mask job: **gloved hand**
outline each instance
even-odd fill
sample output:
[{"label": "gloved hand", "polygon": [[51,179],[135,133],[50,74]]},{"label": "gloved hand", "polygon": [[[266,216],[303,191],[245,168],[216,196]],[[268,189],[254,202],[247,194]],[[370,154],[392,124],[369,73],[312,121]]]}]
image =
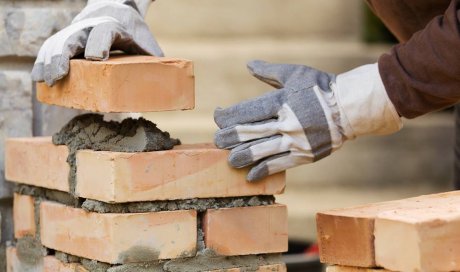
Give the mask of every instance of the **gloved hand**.
[{"label": "gloved hand", "polygon": [[51,87],[55,82],[68,74],[69,68],[69,60],[76,55],[83,53],[86,59],[97,60],[104,60],[108,59],[110,50],[121,50],[130,54],[141,54],[148,55],[163,56],[163,52],[152,35],[142,16],[134,0],[89,0],[87,6],[74,19],[71,25],[65,28],[52,36],[45,41],[40,50],[32,71],[32,80],[41,82],[45,81]]},{"label": "gloved hand", "polygon": [[247,65],[252,75],[278,89],[256,98],[237,104],[225,109],[217,108],[214,114],[215,121],[219,128],[215,135],[215,143],[220,148],[232,149],[228,161],[233,167],[240,168],[255,164],[247,176],[247,181],[256,181],[270,175],[301,164],[311,163],[320,160],[340,148],[345,141],[366,134],[388,134],[398,131],[402,126],[400,118],[389,98],[379,75],[377,64],[367,65],[337,76],[302,65],[272,64],[261,61],[252,61]]}]

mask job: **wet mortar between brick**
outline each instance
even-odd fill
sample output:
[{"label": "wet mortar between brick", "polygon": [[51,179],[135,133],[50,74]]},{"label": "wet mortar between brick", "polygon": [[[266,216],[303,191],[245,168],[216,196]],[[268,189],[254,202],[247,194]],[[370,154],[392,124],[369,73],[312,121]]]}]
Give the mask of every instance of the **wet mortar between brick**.
[{"label": "wet mortar between brick", "polygon": [[[35,202],[35,216],[36,232],[35,237],[27,236],[17,240],[16,245],[18,252],[18,257],[22,263],[32,266],[40,261],[39,257],[52,254],[61,261],[68,263],[80,263],[88,270],[92,272],[125,272],[129,271],[150,272],[175,272],[184,271],[193,272],[222,269],[240,268],[242,272],[256,271],[262,265],[278,264],[282,263],[281,254],[267,254],[240,256],[218,256],[212,250],[205,247],[203,230],[201,224],[205,211],[209,209],[214,209],[271,205],[275,203],[274,196],[258,196],[192,199],[119,203],[113,204],[90,199],[79,198],[75,194],[75,188],[76,164],[75,160],[76,152],[81,149],[90,149],[98,151],[143,152],[165,150],[171,149],[176,145],[180,144],[180,140],[171,138],[169,134],[158,129],[155,124],[142,118],[138,119],[126,119],[121,123],[104,121],[102,115],[94,114],[84,114],[74,118],[57,133],[53,137],[53,143],[57,145],[67,145],[69,149],[69,155],[67,161],[70,166],[69,181],[70,193],[21,184],[17,185],[15,191],[19,194],[34,196]],[[169,260],[160,260],[149,262],[137,262],[119,265],[113,265],[83,258],[45,248],[40,243],[39,205],[44,200],[56,202],[77,208],[81,208],[89,212],[104,213],[139,213],[184,210],[196,210],[198,215],[197,234],[197,252],[195,257],[181,258]],[[148,248],[134,248],[126,253],[127,258],[135,254],[149,258],[159,254]]]}]

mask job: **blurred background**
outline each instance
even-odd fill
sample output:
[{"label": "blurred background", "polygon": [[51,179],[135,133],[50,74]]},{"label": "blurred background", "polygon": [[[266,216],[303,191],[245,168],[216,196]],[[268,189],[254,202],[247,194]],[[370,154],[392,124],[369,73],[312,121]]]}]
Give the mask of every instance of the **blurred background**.
[{"label": "blurred background", "polygon": [[[249,99],[268,91],[272,88],[249,75],[246,68],[246,62],[253,59],[260,59],[273,62],[305,64],[333,73],[341,73],[360,65],[376,62],[379,56],[388,51],[395,40],[361,0],[331,0],[325,1],[303,0],[235,0],[229,1],[199,0],[190,1],[158,0],[151,7],[147,16],[147,21],[167,56],[186,58],[195,61],[196,81],[196,110],[181,112],[152,113],[145,116],[187,143],[212,141],[216,127],[213,121],[213,112],[216,106],[226,107],[245,99]],[[316,238],[315,213],[320,210],[412,196],[449,189],[452,174],[453,158],[453,119],[450,111],[432,114],[415,120],[405,120],[405,128],[395,135],[383,137],[365,137],[345,143],[343,148],[329,157],[317,163],[288,170],[286,194],[277,196],[278,201],[288,205],[290,238],[309,242]]]},{"label": "blurred background", "polygon": [[[196,107],[194,111],[154,113],[144,115],[185,143],[210,142],[216,129],[213,119],[213,109],[218,106],[224,107],[262,94],[271,88],[248,75],[245,63],[255,58],[273,62],[305,64],[333,73],[340,73],[360,65],[376,62],[379,56],[388,51],[395,40],[368,10],[362,0],[331,0],[325,1],[303,0],[237,0],[227,1],[205,0],[157,0],[150,8],[146,19],[167,56],[186,58],[194,61],[196,74]],[[412,120],[404,120],[405,128],[397,134],[385,137],[365,137],[346,143],[340,151],[318,163],[289,170],[286,193],[276,198],[279,202],[287,204],[289,209],[289,235],[293,241],[310,242],[316,240],[315,213],[326,209],[407,197],[451,189],[454,133],[452,112],[447,110]],[[78,112],[39,104],[34,99],[34,88],[30,78],[30,71],[39,48],[46,38],[66,26],[85,4],[85,0],[1,0],[0,6],[0,168],[3,167],[3,141],[6,137],[51,135]],[[11,233],[4,225],[10,223],[11,188],[3,182],[3,169],[0,176],[0,210],[3,216],[3,242]]]}]

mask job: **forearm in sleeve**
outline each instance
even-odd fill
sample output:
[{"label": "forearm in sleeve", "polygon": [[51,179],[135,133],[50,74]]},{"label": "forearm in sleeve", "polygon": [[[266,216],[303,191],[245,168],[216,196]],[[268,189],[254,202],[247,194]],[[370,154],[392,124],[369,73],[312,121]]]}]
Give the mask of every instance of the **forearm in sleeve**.
[{"label": "forearm in sleeve", "polygon": [[380,74],[388,94],[400,115],[408,118],[412,118],[456,104],[460,99],[460,0],[453,0],[443,15],[435,17],[424,29],[414,34],[407,42],[394,46],[389,54],[382,55],[378,61]]}]

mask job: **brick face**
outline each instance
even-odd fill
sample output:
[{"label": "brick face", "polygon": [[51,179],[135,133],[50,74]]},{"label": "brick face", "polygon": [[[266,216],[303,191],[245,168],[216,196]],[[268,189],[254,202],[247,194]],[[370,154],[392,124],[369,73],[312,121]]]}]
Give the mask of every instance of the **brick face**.
[{"label": "brick face", "polygon": [[285,173],[276,174],[256,183],[247,183],[246,178],[248,169],[232,169],[227,162],[228,151],[218,149],[209,144],[181,145],[170,151],[163,151],[140,153],[129,153],[89,151],[80,151],[77,155],[77,182],[76,193],[83,197],[102,200],[108,202],[122,202],[155,200],[237,196],[281,194],[284,190],[285,184]]},{"label": "brick face", "polygon": [[72,60],[70,64],[71,73],[56,83],[53,87],[49,87],[44,83],[37,83],[37,99],[44,103],[97,112],[146,112],[193,109],[195,105],[194,78],[193,65],[191,61],[178,59],[153,57],[149,56],[115,56],[104,62],[98,62],[83,60]]},{"label": "brick face", "polygon": [[40,231],[42,244],[47,247],[86,258],[114,264],[119,263],[129,263],[191,256],[195,255],[197,239],[197,218],[196,211],[179,211],[148,213],[108,214],[89,213],[80,209],[68,207],[61,204],[49,202],[42,202],[40,208]]},{"label": "brick face", "polygon": [[203,226],[205,234],[205,241],[206,247],[214,250],[217,254],[229,256],[236,255],[243,255],[265,253],[285,252],[288,248],[287,211],[286,206],[277,203],[277,205],[234,208],[217,209],[207,210],[203,222]]},{"label": "brick face", "polygon": [[[83,150],[77,153],[77,185],[76,192],[79,196],[107,202],[124,202],[158,200],[241,196],[282,194],[285,186],[285,173],[276,174],[256,183],[249,183],[245,180],[248,169],[232,169],[227,162],[228,151],[219,149],[210,144],[176,146],[174,150],[153,152],[133,153],[111,152]],[[66,161],[68,153],[67,147],[53,145],[48,137],[8,139],[6,143],[6,178],[12,181],[63,191],[69,191],[68,180],[69,167]]]},{"label": "brick face", "polygon": [[21,183],[63,191],[69,191],[68,176],[70,168],[66,161],[68,154],[68,148],[65,146],[57,146],[53,145],[48,137],[36,137],[32,138],[11,138],[6,141],[5,154],[6,158],[5,167],[5,175],[8,180]]},{"label": "brick face", "polygon": [[36,230],[35,213],[35,209],[34,198],[30,196],[24,195],[14,194],[13,212],[14,226],[14,230],[15,238],[21,238],[25,236],[35,236]]}]

